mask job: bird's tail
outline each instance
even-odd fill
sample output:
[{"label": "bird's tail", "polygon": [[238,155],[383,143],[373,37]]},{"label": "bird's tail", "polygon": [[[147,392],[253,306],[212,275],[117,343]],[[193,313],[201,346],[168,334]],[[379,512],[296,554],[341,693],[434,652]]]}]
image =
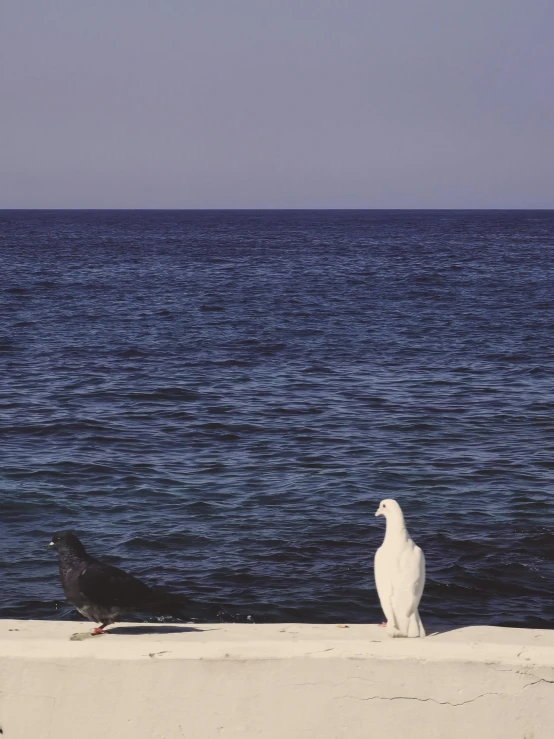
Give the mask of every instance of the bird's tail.
[{"label": "bird's tail", "polygon": [[418,610],[417,609],[409,616],[407,624],[407,631],[406,636],[411,638],[416,637],[425,637],[425,630],[421,621]]}]

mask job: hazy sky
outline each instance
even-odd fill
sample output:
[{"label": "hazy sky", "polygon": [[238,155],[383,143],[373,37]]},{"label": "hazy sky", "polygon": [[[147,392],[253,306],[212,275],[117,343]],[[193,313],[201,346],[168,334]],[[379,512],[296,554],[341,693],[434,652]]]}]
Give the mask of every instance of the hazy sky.
[{"label": "hazy sky", "polygon": [[0,207],[324,208],[437,207],[554,207],[554,0],[88,0],[0,0]]}]

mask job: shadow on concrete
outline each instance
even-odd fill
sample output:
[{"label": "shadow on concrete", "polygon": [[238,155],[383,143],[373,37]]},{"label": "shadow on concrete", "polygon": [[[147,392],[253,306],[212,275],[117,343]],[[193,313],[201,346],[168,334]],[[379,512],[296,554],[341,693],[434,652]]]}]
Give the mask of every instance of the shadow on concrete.
[{"label": "shadow on concrete", "polygon": [[218,629],[209,628],[205,629],[186,625],[166,624],[146,624],[134,626],[120,626],[110,627],[106,629],[106,634],[129,635],[164,634],[180,633],[209,631]]},{"label": "shadow on concrete", "polygon": [[450,628],[446,627],[440,627],[438,628],[432,628],[426,629],[426,638],[434,637],[454,632],[460,631],[462,627],[454,627]]}]

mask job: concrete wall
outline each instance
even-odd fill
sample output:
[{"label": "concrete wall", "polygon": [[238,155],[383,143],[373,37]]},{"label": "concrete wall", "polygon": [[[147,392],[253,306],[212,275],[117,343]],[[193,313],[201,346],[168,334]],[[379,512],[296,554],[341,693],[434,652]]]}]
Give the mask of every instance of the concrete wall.
[{"label": "concrete wall", "polygon": [[391,640],[377,626],[296,625],[230,625],[117,627],[112,634],[80,641],[70,641],[72,632],[88,630],[85,623],[0,621],[0,725],[4,739],[229,739],[543,739],[554,739],[554,632],[473,627],[413,640]]}]

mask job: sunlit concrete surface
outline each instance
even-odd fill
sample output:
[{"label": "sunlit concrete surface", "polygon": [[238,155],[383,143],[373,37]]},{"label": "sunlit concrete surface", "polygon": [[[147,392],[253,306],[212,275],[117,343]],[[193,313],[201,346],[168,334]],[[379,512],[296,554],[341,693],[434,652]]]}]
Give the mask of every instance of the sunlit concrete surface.
[{"label": "sunlit concrete surface", "polygon": [[433,634],[424,639],[390,639],[378,626],[286,624],[119,625],[103,636],[81,640],[71,639],[73,633],[85,634],[92,626],[84,622],[0,621],[0,725],[3,739],[183,739],[396,739],[552,739],[554,735],[554,631],[473,627]]}]

